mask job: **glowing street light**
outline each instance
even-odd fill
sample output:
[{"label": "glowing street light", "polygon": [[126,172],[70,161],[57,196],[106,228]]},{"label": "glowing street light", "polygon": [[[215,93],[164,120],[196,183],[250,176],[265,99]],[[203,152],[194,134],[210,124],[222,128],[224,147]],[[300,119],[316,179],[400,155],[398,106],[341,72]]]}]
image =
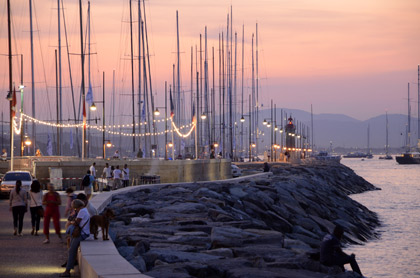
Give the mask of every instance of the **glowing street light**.
[{"label": "glowing street light", "polygon": [[96,111],[97,109],[97,108],[95,104],[96,103],[92,103],[91,107],[90,105],[90,110],[92,111]]},{"label": "glowing street light", "polygon": [[32,143],[32,142],[29,137],[25,136],[26,137],[24,143],[26,146],[30,146]]},{"label": "glowing street light", "polygon": [[157,107],[155,111],[154,110],[154,115],[157,116],[161,115],[160,114],[160,112]]},{"label": "glowing street light", "polygon": [[201,119],[204,120],[208,117],[206,115],[204,112],[201,116]]}]

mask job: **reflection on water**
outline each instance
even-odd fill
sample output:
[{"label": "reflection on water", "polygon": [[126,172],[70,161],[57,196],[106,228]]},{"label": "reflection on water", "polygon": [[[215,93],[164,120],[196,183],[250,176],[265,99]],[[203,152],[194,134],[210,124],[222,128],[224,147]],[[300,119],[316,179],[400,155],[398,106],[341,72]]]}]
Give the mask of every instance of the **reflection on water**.
[{"label": "reflection on water", "polygon": [[382,224],[378,229],[380,233],[380,239],[371,241],[362,246],[351,246],[345,250],[349,253],[355,253],[363,274],[369,277],[420,278],[420,165],[399,165],[394,161],[379,160],[375,158],[362,161],[358,159],[343,159],[341,163],[351,168],[358,174],[382,190],[353,195],[352,198],[378,214]]}]

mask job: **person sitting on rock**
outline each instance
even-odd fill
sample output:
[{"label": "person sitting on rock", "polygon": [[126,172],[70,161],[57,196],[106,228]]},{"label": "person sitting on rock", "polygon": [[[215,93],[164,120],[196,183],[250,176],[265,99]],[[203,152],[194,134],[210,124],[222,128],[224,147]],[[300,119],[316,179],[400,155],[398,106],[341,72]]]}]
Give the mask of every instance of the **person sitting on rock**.
[{"label": "person sitting on rock", "polygon": [[265,172],[269,172],[270,171],[270,167],[268,163],[266,162],[264,162],[263,172],[264,171]]},{"label": "person sitting on rock", "polygon": [[350,263],[351,267],[353,271],[358,273],[358,274],[362,275],[362,274],[358,265],[355,258],[355,254],[348,255],[341,250],[340,241],[344,233],[344,229],[340,225],[336,225],[332,234],[327,234],[323,239],[320,250],[320,262],[327,266],[339,266],[344,272],[345,270],[344,265]]}]

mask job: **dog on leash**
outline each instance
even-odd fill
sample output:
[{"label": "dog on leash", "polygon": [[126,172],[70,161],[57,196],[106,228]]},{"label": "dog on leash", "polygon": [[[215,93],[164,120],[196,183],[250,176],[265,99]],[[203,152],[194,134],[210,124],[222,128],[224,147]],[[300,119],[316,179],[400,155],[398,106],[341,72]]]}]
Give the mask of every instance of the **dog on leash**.
[{"label": "dog on leash", "polygon": [[104,213],[101,215],[96,215],[91,217],[90,222],[90,233],[94,235],[94,239],[97,239],[98,231],[99,227],[101,228],[102,232],[102,236],[103,240],[109,240],[108,233],[110,222],[110,220],[114,218],[114,213],[112,209],[106,209]]}]

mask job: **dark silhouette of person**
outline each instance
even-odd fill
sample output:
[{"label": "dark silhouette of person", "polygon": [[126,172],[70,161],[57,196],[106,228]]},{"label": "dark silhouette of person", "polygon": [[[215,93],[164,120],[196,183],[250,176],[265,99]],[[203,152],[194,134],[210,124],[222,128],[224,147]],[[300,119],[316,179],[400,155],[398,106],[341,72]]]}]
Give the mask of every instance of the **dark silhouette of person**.
[{"label": "dark silhouette of person", "polygon": [[270,167],[268,163],[266,161],[264,164],[263,171],[265,172],[269,172],[270,171]]},{"label": "dark silhouette of person", "polygon": [[340,225],[336,225],[332,234],[327,234],[322,241],[320,251],[320,262],[327,266],[339,266],[345,272],[344,264],[350,264],[353,271],[358,273],[363,276],[357,263],[355,258],[355,254],[348,255],[341,250],[340,241],[344,233],[344,229]]}]

